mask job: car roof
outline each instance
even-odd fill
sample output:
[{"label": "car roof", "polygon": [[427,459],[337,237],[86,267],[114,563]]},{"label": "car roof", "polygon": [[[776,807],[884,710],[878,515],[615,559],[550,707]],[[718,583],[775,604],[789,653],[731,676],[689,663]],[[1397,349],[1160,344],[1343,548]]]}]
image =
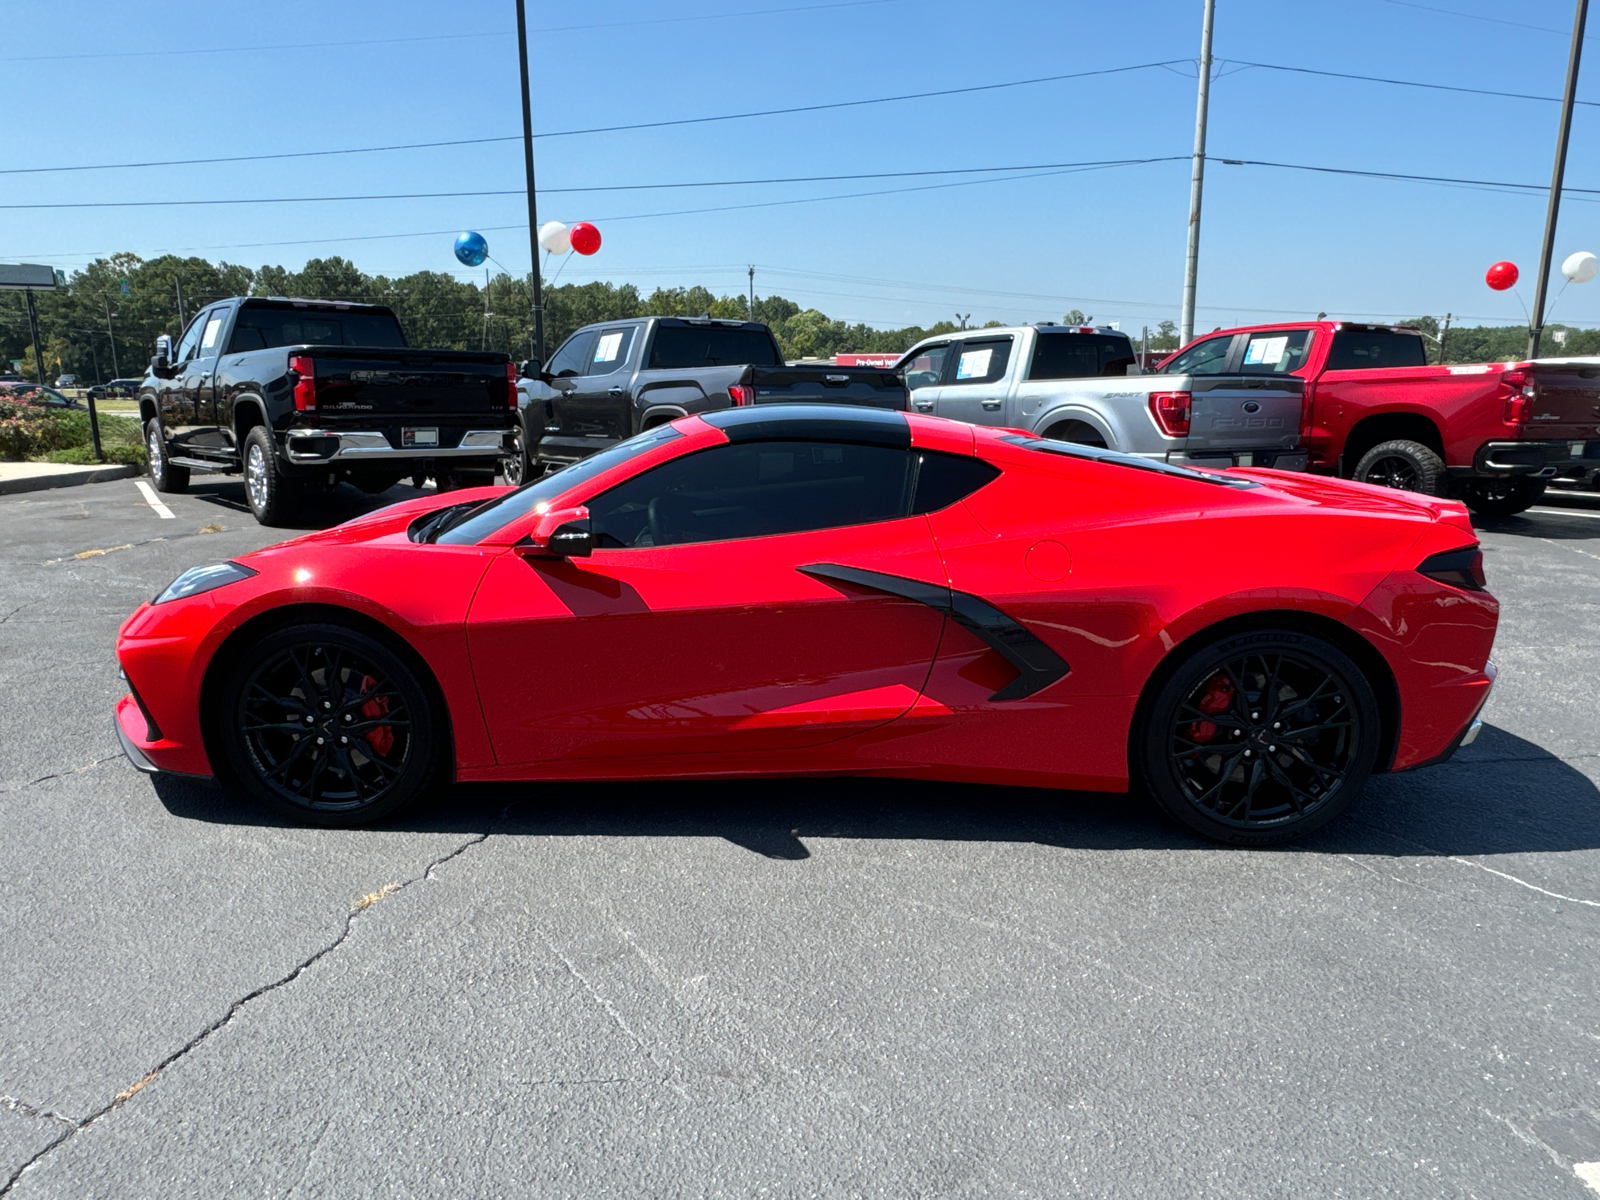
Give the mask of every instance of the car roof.
[{"label": "car roof", "polygon": [[912,432],[905,413],[893,410],[825,404],[775,404],[741,407],[700,414],[701,420],[724,432],[730,442],[777,440],[819,441],[845,441],[910,449]]}]

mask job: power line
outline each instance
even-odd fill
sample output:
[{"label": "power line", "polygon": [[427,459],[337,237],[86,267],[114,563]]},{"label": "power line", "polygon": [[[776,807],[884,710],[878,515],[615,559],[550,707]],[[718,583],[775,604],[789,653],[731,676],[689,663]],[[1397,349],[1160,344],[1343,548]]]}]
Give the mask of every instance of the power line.
[{"label": "power line", "polygon": [[[99,59],[285,51],[461,40],[491,37],[515,37],[512,29],[474,33],[429,35],[319,43],[307,42],[227,47],[82,53],[76,54],[18,57],[7,57],[8,64]],[[716,20],[898,3],[905,0],[833,0],[833,2],[792,7],[708,14],[538,28],[528,32],[541,34]]]},{"label": "power line", "polygon": [[[1548,193],[1547,185],[1432,176],[1427,175],[1376,171],[1229,158],[1209,155],[1226,165],[1244,165],[1370,178],[1452,185],[1489,190],[1497,190],[1519,195]],[[1572,193],[1578,198],[1585,196],[1600,196],[1600,189],[1563,187],[1563,194]]]},{"label": "power line", "polygon": [[[1384,0],[1388,4],[1444,15],[1536,31],[1558,34],[1569,37],[1570,31],[1480,15],[1418,3],[1413,0]],[[1597,40],[1592,35],[1584,40]]]},{"label": "power line", "polygon": [[[841,109],[998,90],[1159,68],[1190,60],[1166,61],[906,94],[773,109],[539,133],[534,136],[545,139],[682,126]],[[34,174],[217,164],[335,156],[491,144],[521,140],[521,134],[503,136],[316,151],[304,151],[177,160],[144,161],[31,168],[0,169],[0,175]]]},{"label": "power line", "polygon": [[[1330,71],[1284,65],[1253,62],[1241,60],[1224,60],[1237,66],[1358,81],[1370,82],[1432,90],[1554,103],[1561,103],[1560,97],[1515,93],[1468,87]],[[1593,107],[1600,107],[1600,102],[1580,101],[1576,104]]]},{"label": "power line", "polygon": [[[540,189],[546,194],[578,194],[830,182],[1030,171],[1048,171],[1130,165],[1169,160],[1165,157],[1071,163],[1024,164],[995,167],[820,175],[797,177],[696,181]],[[295,197],[180,200],[48,202],[20,204],[0,204],[0,210],[174,207],[403,200],[447,198],[468,198],[525,195],[525,188],[450,192]]]}]

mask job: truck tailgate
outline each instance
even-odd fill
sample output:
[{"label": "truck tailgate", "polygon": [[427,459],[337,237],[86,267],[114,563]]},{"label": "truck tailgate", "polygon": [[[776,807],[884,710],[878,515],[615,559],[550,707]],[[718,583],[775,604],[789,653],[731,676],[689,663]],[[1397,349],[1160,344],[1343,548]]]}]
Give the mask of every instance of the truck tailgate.
[{"label": "truck tailgate", "polygon": [[290,356],[309,356],[314,364],[318,412],[326,416],[341,417],[477,416],[502,417],[515,410],[508,396],[507,357],[499,354],[457,351],[418,351],[315,346],[289,350]]},{"label": "truck tailgate", "polygon": [[1600,360],[1582,361],[1536,361],[1530,373],[1536,386],[1526,436],[1533,439],[1587,439],[1600,437]]},{"label": "truck tailgate", "polygon": [[898,372],[880,368],[840,367],[806,364],[782,367],[751,367],[743,383],[753,388],[755,404],[792,402],[849,404],[904,411],[908,406],[908,393]]},{"label": "truck tailgate", "polygon": [[1191,376],[1190,430],[1184,446],[1188,455],[1251,449],[1289,449],[1298,443],[1301,432],[1303,381],[1294,376]]}]

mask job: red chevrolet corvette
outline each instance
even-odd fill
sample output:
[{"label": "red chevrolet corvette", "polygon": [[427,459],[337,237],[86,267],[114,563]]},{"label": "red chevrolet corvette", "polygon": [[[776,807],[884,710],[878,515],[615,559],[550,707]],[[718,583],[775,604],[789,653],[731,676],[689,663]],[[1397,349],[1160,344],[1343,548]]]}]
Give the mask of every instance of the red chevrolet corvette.
[{"label": "red chevrolet corvette", "polygon": [[1279,842],[1326,824],[1354,801],[1370,774],[1438,763],[1473,736],[1496,672],[1488,660],[1498,617],[1464,508],[1421,495],[1274,471],[1205,472],[1037,437],[902,413],[815,406],[768,406],[689,417],[647,432],[519,489],[480,489],[424,498],[230,561],[188,571],[123,624],[117,652],[131,689],[115,712],[122,747],[140,769],[230,778],[279,811],[326,826],[371,822],[448,780],[578,780],[757,775],[877,775],[1120,792],[1141,787],[1192,830],[1234,844]]}]

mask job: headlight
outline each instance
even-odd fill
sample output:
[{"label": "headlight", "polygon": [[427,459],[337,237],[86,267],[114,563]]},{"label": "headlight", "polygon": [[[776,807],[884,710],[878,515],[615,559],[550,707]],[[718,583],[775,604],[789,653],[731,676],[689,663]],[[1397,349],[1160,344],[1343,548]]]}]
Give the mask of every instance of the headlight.
[{"label": "headlight", "polygon": [[232,561],[192,568],[180,575],[151,602],[157,604],[190,597],[254,576],[259,572]]}]

